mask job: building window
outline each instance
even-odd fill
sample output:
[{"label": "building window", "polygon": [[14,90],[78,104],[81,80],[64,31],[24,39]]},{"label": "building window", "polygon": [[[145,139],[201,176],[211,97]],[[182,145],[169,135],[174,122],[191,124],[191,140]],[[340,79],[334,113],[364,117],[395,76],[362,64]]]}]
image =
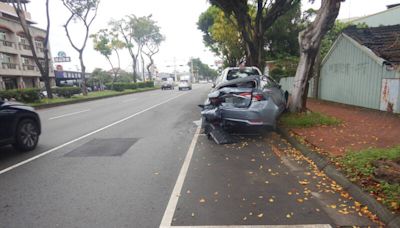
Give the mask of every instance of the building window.
[{"label": "building window", "polygon": [[9,55],[2,53],[0,53],[0,59],[2,63],[11,63],[12,61],[12,57]]},{"label": "building window", "polygon": [[21,57],[21,60],[22,64],[27,65],[31,64],[30,63],[29,59],[25,57]]},{"label": "building window", "polygon": [[0,30],[0,40],[5,41],[6,39],[6,32],[1,30]]},{"label": "building window", "polygon": [[43,46],[43,41],[41,40],[35,40],[35,45],[38,51],[43,53],[44,51],[44,47],[43,49],[44,44]]}]

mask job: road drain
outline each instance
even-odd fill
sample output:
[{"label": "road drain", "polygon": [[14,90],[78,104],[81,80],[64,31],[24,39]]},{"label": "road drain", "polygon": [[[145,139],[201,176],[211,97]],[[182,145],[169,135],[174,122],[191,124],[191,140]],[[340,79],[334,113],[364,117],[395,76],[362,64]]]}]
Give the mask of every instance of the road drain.
[{"label": "road drain", "polygon": [[107,139],[93,139],[70,152],[64,155],[66,157],[94,157],[115,156],[120,156],[126,152],[130,147],[139,140],[135,138],[109,138]]}]

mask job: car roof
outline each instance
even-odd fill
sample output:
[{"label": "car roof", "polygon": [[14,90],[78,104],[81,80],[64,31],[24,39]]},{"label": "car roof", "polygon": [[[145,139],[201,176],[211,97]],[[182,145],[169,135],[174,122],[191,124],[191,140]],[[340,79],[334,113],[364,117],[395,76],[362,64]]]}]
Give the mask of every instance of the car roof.
[{"label": "car roof", "polygon": [[243,67],[231,67],[225,68],[229,70],[234,69],[244,69],[242,68],[249,69],[259,69],[257,67],[251,66],[247,66]]}]

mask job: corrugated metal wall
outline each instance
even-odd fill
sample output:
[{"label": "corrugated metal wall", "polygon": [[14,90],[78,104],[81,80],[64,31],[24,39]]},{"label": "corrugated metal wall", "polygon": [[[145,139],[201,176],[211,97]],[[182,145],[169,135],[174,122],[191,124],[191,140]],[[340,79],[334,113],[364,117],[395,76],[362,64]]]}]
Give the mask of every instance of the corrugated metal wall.
[{"label": "corrugated metal wall", "polygon": [[380,104],[381,84],[383,78],[392,78],[396,77],[396,73],[393,71],[387,71],[385,67],[380,65],[373,59],[354,44],[347,38],[340,36],[337,45],[328,57],[321,70],[321,75],[319,95],[320,99],[370,108],[375,109],[380,109]]},{"label": "corrugated metal wall", "polygon": [[400,6],[396,6],[398,7],[395,7],[379,13],[364,17],[352,21],[352,23],[356,24],[361,23],[365,23],[370,27],[376,27],[384,25],[384,26],[389,25],[394,25],[399,24],[400,18]]},{"label": "corrugated metal wall", "polygon": [[[284,77],[286,78],[281,78],[279,83],[284,91],[287,90],[291,95],[292,91],[294,82],[294,77]],[[308,97],[310,97],[312,96],[312,92],[314,87],[314,80],[311,80],[310,82],[308,94]]]}]

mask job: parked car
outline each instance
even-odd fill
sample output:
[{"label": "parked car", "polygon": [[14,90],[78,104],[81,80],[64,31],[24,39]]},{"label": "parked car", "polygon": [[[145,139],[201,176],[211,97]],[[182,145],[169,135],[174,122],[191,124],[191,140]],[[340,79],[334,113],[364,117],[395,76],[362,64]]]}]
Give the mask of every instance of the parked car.
[{"label": "parked car", "polygon": [[179,81],[178,88],[179,90],[183,90],[185,89],[190,90],[192,89],[192,85],[189,79],[182,79]]},{"label": "parked car", "polygon": [[41,124],[40,119],[38,113],[35,112],[33,108],[20,103],[4,101],[0,99],[0,146],[12,144],[15,149],[21,151],[30,151],[34,149],[37,145],[41,131]]},{"label": "parked car", "polygon": [[206,134],[210,134],[208,125],[212,124],[226,129],[232,126],[240,125],[269,127],[275,130],[277,122],[277,119],[286,108],[287,98],[287,93],[282,90],[280,85],[271,78],[267,76],[263,76],[257,68],[253,67],[248,67],[244,68],[227,68],[217,80],[215,87],[211,92],[203,105],[199,105],[202,107],[203,126]]},{"label": "parked car", "polygon": [[162,81],[161,88],[162,90],[167,89],[174,89],[174,82],[172,78],[163,78]]}]

